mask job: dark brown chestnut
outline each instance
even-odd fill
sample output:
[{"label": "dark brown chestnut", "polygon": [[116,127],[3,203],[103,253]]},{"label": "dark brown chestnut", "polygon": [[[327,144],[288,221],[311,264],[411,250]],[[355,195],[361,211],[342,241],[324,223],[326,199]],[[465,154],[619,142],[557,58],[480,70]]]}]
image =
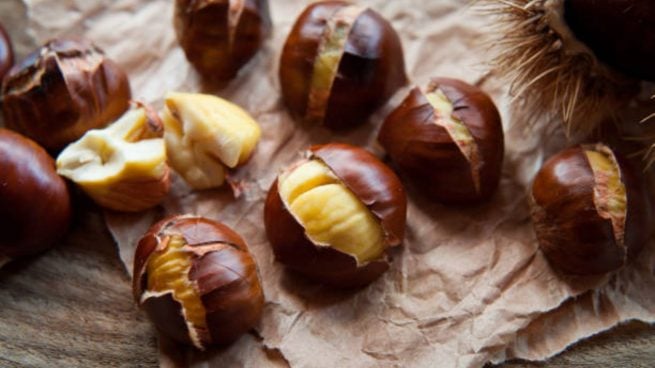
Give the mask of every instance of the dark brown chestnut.
[{"label": "dark brown chestnut", "polygon": [[129,108],[130,88],[126,74],[98,48],[88,41],[79,39],[60,39],[50,41],[12,68],[5,78],[2,86],[3,112],[6,126],[33,139],[51,151],[58,151],[69,143],[78,139],[88,130],[103,127],[119,117]]},{"label": "dark brown chestnut", "polygon": [[208,0],[204,1],[188,0],[176,0],[175,7],[174,23],[179,43],[185,52],[187,58],[200,74],[209,80],[222,81],[230,79],[236,75],[239,69],[249,61],[261,47],[271,28],[268,0]]},{"label": "dark brown chestnut", "polygon": [[14,57],[13,50],[10,37],[9,37],[1,23],[0,26],[0,84],[4,77],[13,65],[14,61]]},{"label": "dark brown chestnut", "polygon": [[135,300],[162,333],[179,342],[192,345],[202,351],[211,345],[221,345],[230,343],[257,324],[262,314],[264,298],[256,264],[244,240],[233,230],[221,223],[200,217],[186,215],[169,217],[153,225],[139,242],[135,252],[133,290]]},{"label": "dark brown chestnut", "polygon": [[63,179],[56,174],[54,161],[43,148],[31,140],[7,129],[0,128],[0,230],[4,234],[0,243],[0,264],[9,259],[38,253],[52,247],[66,232],[69,226],[71,214],[71,205],[68,189]]},{"label": "dark brown chestnut", "polygon": [[532,186],[532,219],[541,250],[553,268],[565,274],[578,275],[597,275],[620,269],[638,254],[647,241],[652,229],[650,199],[643,181],[638,172],[628,162],[604,144],[578,146],[565,150],[548,159],[537,175]]},{"label": "dark brown chestnut", "polygon": [[276,259],[292,270],[328,285],[347,288],[368,285],[389,268],[388,252],[390,248],[400,245],[403,239],[406,219],[406,196],[401,183],[392,170],[366,150],[345,144],[333,143],[311,147],[307,153],[307,157],[286,169],[271,186],[266,200],[264,217],[267,236],[272,246]]},{"label": "dark brown chestnut", "polygon": [[387,117],[380,130],[378,139],[396,165],[423,192],[433,199],[445,203],[469,203],[482,201],[490,197],[498,186],[504,153],[504,140],[500,115],[490,97],[480,89],[459,80],[443,78],[434,78],[425,91],[415,87],[403,102]]},{"label": "dark brown chestnut", "polygon": [[342,1],[323,1],[309,5],[296,21],[285,43],[281,58],[279,73],[283,97],[291,112],[298,118],[309,122],[322,124],[331,129],[347,128],[364,123],[369,115],[407,82],[402,47],[398,36],[388,21],[372,9]]}]

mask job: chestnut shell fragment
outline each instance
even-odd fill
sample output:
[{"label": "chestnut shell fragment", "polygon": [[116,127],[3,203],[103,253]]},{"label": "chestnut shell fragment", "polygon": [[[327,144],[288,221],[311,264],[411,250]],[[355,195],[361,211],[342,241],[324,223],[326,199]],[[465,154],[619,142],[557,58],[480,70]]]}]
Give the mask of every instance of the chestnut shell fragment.
[{"label": "chestnut shell fragment", "polygon": [[646,243],[651,231],[651,221],[650,198],[641,177],[628,161],[614,153],[626,191],[627,199],[627,211],[625,221],[624,244],[617,243],[611,221],[600,216],[594,202],[594,174],[581,145],[562,151],[548,160],[536,176],[532,188],[532,213],[534,228],[542,251],[553,268],[565,274],[576,275],[597,275],[617,270],[636,257]]},{"label": "chestnut shell fragment", "polygon": [[[323,124],[330,129],[344,129],[364,123],[369,115],[394,94],[396,90],[406,84],[407,80],[401,42],[397,34],[389,22],[372,9],[366,9],[356,20],[348,36],[343,55],[339,64],[337,74],[331,89]],[[343,1],[323,1],[309,5],[297,19],[287,39],[282,52],[279,73],[283,97],[292,114],[300,120],[304,120],[307,108],[314,64],[328,19],[341,8],[351,4]]]},{"label": "chestnut shell fragment", "polygon": [[239,15],[231,14],[239,17],[233,25],[230,21],[231,5],[235,0],[211,0],[207,1],[185,0],[176,0],[174,22],[178,40],[185,53],[186,57],[199,73],[210,80],[219,81],[231,79],[237,74],[238,70],[250,60],[260,49],[271,28],[268,0],[236,0],[243,2],[243,9]]},{"label": "chestnut shell fragment", "polygon": [[71,216],[71,204],[68,189],[63,179],[57,175],[54,161],[44,149],[31,140],[9,130],[0,128],[0,229],[3,235],[0,245],[0,257],[14,258],[38,253],[49,248],[67,232]]},{"label": "chestnut shell fragment", "polygon": [[[361,287],[370,284],[389,268],[389,260],[385,258],[358,266],[355,258],[330,247],[317,246],[310,241],[302,227],[286,207],[278,193],[278,182],[276,179],[269,190],[265,205],[264,218],[267,236],[272,246],[276,259],[290,269],[312,279],[334,287],[349,288]],[[401,183],[392,170],[366,150],[345,144],[334,143],[330,144],[313,146],[309,150],[309,158],[317,158],[327,165],[346,187],[358,197],[381,223],[387,249],[400,245],[403,240],[406,220],[406,196]]]},{"label": "chestnut shell fragment", "polygon": [[[504,139],[500,115],[490,97],[480,89],[459,80],[444,78],[434,78],[431,82],[431,88],[440,89],[453,105],[453,115],[467,127],[479,151],[477,166],[472,166],[445,128],[435,123],[436,116],[433,107],[419,88],[412,89],[401,105],[391,112],[383,124],[378,136],[379,141],[400,171],[416,185],[419,190],[431,198],[443,203],[461,204],[483,201],[492,196],[496,189],[500,180],[504,151]],[[479,169],[479,191],[477,191],[471,169]]]},{"label": "chestnut shell fragment", "polygon": [[147,290],[147,266],[150,256],[156,251],[161,250],[162,240],[166,237],[175,235],[183,237],[190,250],[192,264],[188,275],[189,279],[196,288],[206,312],[207,331],[197,331],[203,348],[209,345],[222,345],[231,343],[258,323],[263,310],[264,298],[256,264],[244,240],[235,232],[224,224],[201,217],[187,216],[171,216],[153,225],[139,242],[135,252],[133,288],[134,297],[138,305],[144,309],[149,317],[161,332],[181,343],[192,344],[190,333],[183,315],[180,303],[173,299],[172,294],[143,297]]},{"label": "chestnut shell fragment", "polygon": [[0,85],[2,82],[3,78],[13,65],[14,61],[14,57],[13,50],[10,37],[9,36],[2,25],[0,23]]},{"label": "chestnut shell fragment", "polygon": [[103,127],[119,117],[128,109],[131,92],[126,74],[98,48],[89,41],[78,39],[61,39],[50,41],[27,57],[20,63],[14,66],[4,79],[2,87],[4,120],[7,127],[17,131],[33,139],[49,150],[56,151],[79,138],[88,130]]}]

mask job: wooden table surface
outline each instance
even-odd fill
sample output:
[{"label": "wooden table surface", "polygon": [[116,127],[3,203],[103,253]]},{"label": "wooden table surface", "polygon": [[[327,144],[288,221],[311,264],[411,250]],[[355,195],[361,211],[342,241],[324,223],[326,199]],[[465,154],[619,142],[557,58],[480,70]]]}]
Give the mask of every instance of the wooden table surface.
[{"label": "wooden table surface", "polygon": [[[129,279],[118,257],[117,250],[103,222],[101,213],[88,203],[80,203],[71,232],[58,247],[40,256],[11,263],[0,270],[0,367],[154,367],[158,365],[155,331],[135,306],[132,300]],[[584,341],[545,363],[510,362],[501,366],[510,367],[655,367],[655,326],[632,322]],[[25,26],[25,8],[19,0],[0,0],[0,22],[5,25],[12,38],[20,44],[15,52],[22,57],[33,48]]]}]

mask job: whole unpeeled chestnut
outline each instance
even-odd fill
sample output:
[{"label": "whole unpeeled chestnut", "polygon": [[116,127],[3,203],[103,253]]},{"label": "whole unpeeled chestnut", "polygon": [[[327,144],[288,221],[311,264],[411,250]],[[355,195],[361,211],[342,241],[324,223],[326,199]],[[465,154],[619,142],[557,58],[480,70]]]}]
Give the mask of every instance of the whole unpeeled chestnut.
[{"label": "whole unpeeled chestnut", "polygon": [[59,39],[48,42],[14,67],[6,76],[2,85],[3,111],[6,126],[31,138],[49,150],[55,151],[78,139],[88,130],[102,127],[115,120],[129,108],[130,88],[126,74],[98,48],[88,41],[79,39]]},{"label": "whole unpeeled chestnut", "polygon": [[65,181],[56,174],[54,161],[44,149],[31,140],[7,129],[0,128],[0,229],[3,235],[0,241],[0,261],[37,253],[52,247],[67,231],[71,215],[71,206],[69,193]]},{"label": "whole unpeeled chestnut", "polygon": [[357,287],[369,284],[389,268],[388,252],[390,248],[400,245],[403,239],[406,219],[406,196],[401,183],[392,170],[367,151],[350,145],[333,143],[311,147],[307,153],[306,158],[292,165],[282,173],[272,185],[266,199],[264,216],[266,232],[277,260],[292,270],[318,281],[335,287]]},{"label": "whole unpeeled chestnut", "polygon": [[230,79],[236,75],[239,69],[249,61],[261,47],[271,28],[271,23],[268,6],[268,0],[208,0],[204,1],[186,0],[175,0],[174,24],[179,42],[185,53],[187,58],[200,74],[209,79],[218,81]]},{"label": "whole unpeeled chestnut", "polygon": [[547,161],[536,176],[532,186],[532,219],[540,248],[552,267],[565,274],[576,275],[597,275],[620,269],[638,254],[648,240],[652,230],[650,199],[641,176],[628,162],[604,144],[577,146],[560,152]]},{"label": "whole unpeeled chestnut", "polygon": [[14,59],[13,50],[10,38],[1,23],[0,25],[0,85],[2,82],[3,78],[13,65]]},{"label": "whole unpeeled chestnut", "polygon": [[415,87],[403,102],[387,117],[380,130],[378,139],[396,165],[423,192],[431,198],[444,203],[465,203],[478,202],[489,198],[495,191],[499,183],[504,153],[504,140],[500,115],[490,97],[480,89],[459,80],[443,78],[434,78],[425,91]]},{"label": "whole unpeeled chestnut", "polygon": [[256,265],[244,240],[234,231],[221,223],[200,217],[187,215],[169,217],[153,225],[139,242],[135,252],[133,290],[135,300],[162,333],[179,342],[192,345],[201,350],[213,345],[230,343],[257,324],[262,313],[264,298]]},{"label": "whole unpeeled chestnut", "polygon": [[291,112],[299,119],[313,123],[323,124],[327,127],[335,129],[346,128],[364,123],[369,115],[407,82],[401,44],[398,36],[388,21],[372,9],[342,1],[322,1],[309,5],[296,21],[283,48],[279,72],[283,97]]}]

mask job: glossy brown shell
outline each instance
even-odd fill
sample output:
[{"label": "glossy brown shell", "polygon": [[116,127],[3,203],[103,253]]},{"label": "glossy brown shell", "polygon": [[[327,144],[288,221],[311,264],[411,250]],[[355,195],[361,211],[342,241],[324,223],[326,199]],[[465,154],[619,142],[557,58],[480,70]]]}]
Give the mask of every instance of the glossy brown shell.
[{"label": "glossy brown shell", "polygon": [[0,23],[0,85],[2,82],[3,78],[13,65],[14,61],[14,57],[13,50],[10,37],[9,36],[2,25]]},{"label": "glossy brown shell", "polygon": [[600,217],[594,203],[594,174],[582,147],[578,146],[562,151],[547,161],[537,175],[532,185],[532,212],[534,227],[541,250],[554,268],[566,274],[579,275],[590,275],[601,274],[619,269],[638,254],[645,244],[651,231],[651,222],[650,199],[638,171],[622,158],[615,154],[620,167],[622,180],[625,186],[627,195],[627,214],[625,224],[624,246],[616,242],[611,221]]},{"label": "glossy brown shell", "polygon": [[63,179],[56,174],[55,162],[44,149],[31,140],[9,130],[0,128],[0,230],[3,235],[0,241],[0,257],[7,257],[11,258],[38,253],[49,248],[67,232],[71,216],[71,205],[68,189]]},{"label": "glossy brown shell", "polygon": [[192,265],[188,277],[196,286],[206,312],[207,331],[198,331],[204,346],[230,343],[257,324],[263,311],[264,297],[256,264],[243,239],[230,228],[222,224],[202,217],[184,216],[172,216],[153,225],[140,241],[135,252],[133,288],[134,297],[160,331],[179,342],[191,344],[188,330],[181,312],[181,306],[170,294],[141,300],[147,289],[147,262],[152,253],[159,248],[164,237],[173,234],[183,236],[189,246],[193,248],[213,246],[214,250],[206,252],[199,251],[192,255]]},{"label": "glossy brown shell", "polygon": [[17,131],[33,139],[51,151],[55,151],[78,139],[88,130],[105,126],[121,116],[129,108],[130,88],[126,74],[99,49],[88,41],[75,39],[61,39],[48,42],[14,67],[6,76],[2,87],[4,120],[7,127]]},{"label": "glossy brown shell", "polygon": [[244,0],[244,9],[234,31],[232,47],[230,43],[229,6],[230,0],[211,0],[207,1],[187,0],[176,0],[174,23],[179,43],[185,52],[187,58],[200,74],[211,80],[227,80],[235,76],[240,68],[248,62],[257,52],[261,47],[271,28],[268,0]]},{"label": "glossy brown shell", "polygon": [[[303,228],[285,206],[278,192],[278,184],[277,179],[271,186],[266,201],[264,215],[266,231],[277,260],[292,270],[331,286],[347,288],[364,286],[372,282],[388,269],[388,259],[384,258],[358,267],[353,257],[332,248],[314,245],[307,237]],[[398,246],[403,241],[406,218],[406,196],[401,183],[394,173],[374,156],[364,149],[344,144],[326,144],[310,148],[310,156],[322,160],[333,172],[369,209],[379,220],[385,233],[386,246],[391,247]]]},{"label": "glossy brown shell", "polygon": [[[323,124],[329,128],[338,129],[347,128],[364,123],[372,112],[394,94],[396,90],[406,84],[407,80],[402,48],[399,37],[388,21],[371,9],[367,9],[357,19],[350,32],[334,83],[332,87]],[[343,1],[324,1],[309,5],[296,21],[287,39],[282,52],[279,73],[283,97],[292,114],[300,120],[305,118],[314,64],[323,32],[329,18],[341,8],[351,4]]]},{"label": "glossy brown shell", "polygon": [[628,76],[644,80],[655,81],[655,68],[652,63],[655,58],[655,2],[651,0],[614,0],[608,1],[586,0],[565,0],[564,5],[564,15],[566,22],[576,37],[591,49],[599,60]]},{"label": "glossy brown shell", "polygon": [[420,190],[431,198],[444,203],[467,203],[483,201],[493,195],[499,183],[504,153],[504,139],[500,115],[490,97],[478,88],[458,80],[443,78],[434,78],[431,84],[436,88],[440,88],[453,105],[453,115],[468,128],[478,148],[479,156],[479,164],[480,192],[476,190],[469,162],[445,129],[435,123],[436,116],[433,107],[419,88],[414,88],[402,103],[385,119],[378,136],[378,140],[398,167]]}]

